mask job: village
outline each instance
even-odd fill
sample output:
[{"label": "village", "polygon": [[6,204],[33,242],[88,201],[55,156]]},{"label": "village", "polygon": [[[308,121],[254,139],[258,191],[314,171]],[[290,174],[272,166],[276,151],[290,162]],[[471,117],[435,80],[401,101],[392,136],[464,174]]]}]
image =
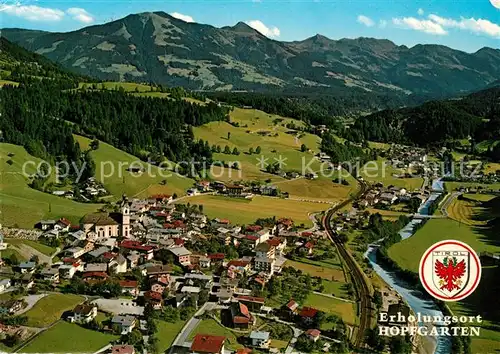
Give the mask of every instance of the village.
[{"label": "village", "polygon": [[[24,232],[5,229],[9,236],[28,237],[42,243],[58,246],[57,262],[43,262],[35,256],[29,261],[16,264],[8,259],[2,261],[0,292],[22,290],[25,294],[64,291],[91,296],[92,300],[79,304],[63,316],[64,320],[97,330],[120,335],[120,339],[106,347],[103,352],[117,353],[134,353],[154,336],[154,326],[148,318],[163,316],[180,318],[187,321],[171,345],[170,353],[239,353],[280,352],[293,353],[308,347],[327,352],[341,351],[347,346],[354,327],[345,324],[340,317],[329,315],[314,307],[301,304],[308,294],[322,288],[322,278],[310,276],[286,265],[288,259],[322,259],[334,252],[320,226],[302,232],[291,219],[263,219],[251,225],[239,225],[227,219],[208,219],[197,205],[175,204],[171,195],[157,195],[147,199],[129,199],[125,196],[108,210],[85,215],[76,226],[63,218],[56,220],[41,220],[36,226],[38,231]],[[404,189],[386,189],[380,186],[356,205],[361,210],[365,203],[391,205],[398,199],[407,199]],[[223,336],[193,332],[202,319],[209,319],[238,335],[238,342],[243,348],[238,349]],[[357,213],[355,208],[350,212],[338,213],[334,230],[339,233],[347,227],[363,227],[370,213]],[[244,195],[243,186],[201,181],[194,187],[200,192],[218,191],[237,197]],[[0,312],[14,319],[28,305],[24,299],[4,301],[0,305]],[[291,297],[277,302],[276,283],[282,284],[298,280],[303,282],[290,290]],[[277,325],[293,329],[283,348],[271,345],[278,339],[272,328]],[[394,311],[394,306],[404,306],[397,296],[385,294],[386,311]],[[7,329],[22,341],[28,334],[15,334],[17,326],[13,325]],[[107,320],[97,325],[96,316],[102,312],[108,314]],[[144,338],[140,346],[130,340],[132,333]],[[332,322],[327,331],[319,329],[325,322]],[[426,198],[419,194],[421,202]]]}]

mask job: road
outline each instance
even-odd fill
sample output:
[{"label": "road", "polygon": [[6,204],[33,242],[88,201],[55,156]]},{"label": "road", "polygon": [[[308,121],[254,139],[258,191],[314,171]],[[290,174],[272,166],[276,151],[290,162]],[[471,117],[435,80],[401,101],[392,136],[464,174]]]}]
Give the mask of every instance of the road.
[{"label": "road", "polygon": [[28,311],[40,300],[48,294],[44,293],[43,294],[31,295],[30,295],[23,297],[23,301],[24,299],[27,303],[27,306],[24,308],[15,313],[15,315],[20,315]]},{"label": "road", "polygon": [[442,215],[446,217],[449,217],[447,209],[451,204],[455,198],[456,198],[463,193],[460,192],[453,192],[452,194],[447,197],[446,198],[444,202],[442,203],[441,210]]},{"label": "road", "polygon": [[184,326],[175,339],[171,346],[170,353],[174,353],[172,351],[176,346],[180,346],[186,342],[188,338],[191,333],[198,325],[201,321],[201,318],[199,318],[205,311],[209,311],[217,307],[217,303],[207,302],[188,320],[188,321]]},{"label": "road", "polygon": [[327,297],[338,300],[351,303],[355,303],[355,301],[334,296],[330,294],[320,293],[322,292],[313,291],[314,294],[322,296]]},{"label": "road", "polygon": [[337,248],[340,255],[343,259],[354,281],[354,285],[358,294],[360,303],[360,324],[356,336],[353,340],[354,347],[362,348],[364,342],[366,329],[370,328],[374,310],[372,305],[370,289],[367,281],[361,269],[350,253],[348,252],[343,243],[339,240],[331,227],[331,220],[335,212],[346,206],[353,201],[358,199],[369,190],[369,186],[362,180],[358,180],[361,187],[360,191],[355,195],[329,210],[323,220],[324,227],[330,240]]}]

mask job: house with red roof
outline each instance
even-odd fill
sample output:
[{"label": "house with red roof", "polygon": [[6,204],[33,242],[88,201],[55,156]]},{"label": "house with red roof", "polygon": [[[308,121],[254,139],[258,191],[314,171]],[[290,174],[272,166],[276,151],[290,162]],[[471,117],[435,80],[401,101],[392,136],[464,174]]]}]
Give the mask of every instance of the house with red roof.
[{"label": "house with red roof", "polygon": [[139,294],[139,290],[138,281],[134,280],[123,280],[119,282],[119,284],[122,289],[122,293],[127,294],[129,294],[133,296],[137,296]]},{"label": "house with red roof", "polygon": [[242,349],[238,349],[235,354],[248,354],[252,353],[252,349],[248,348],[240,348]]},{"label": "house with red roof", "polygon": [[225,254],[223,253],[216,253],[212,254],[208,254],[207,256],[211,261],[212,262],[222,262],[224,259],[225,258]]},{"label": "house with red roof", "polygon": [[227,337],[221,336],[216,336],[205,334],[197,334],[194,338],[191,345],[190,349],[192,354],[220,354],[224,353],[224,345]]},{"label": "house with red roof", "polygon": [[62,231],[67,232],[69,231],[71,226],[71,222],[67,219],[63,217],[64,218],[61,218],[57,221],[55,229]]},{"label": "house with red roof", "polygon": [[201,192],[206,192],[210,190],[210,181],[204,180],[200,180],[196,185],[197,189]]},{"label": "house with red roof", "polygon": [[244,260],[238,259],[240,260],[231,260],[227,265],[228,268],[238,272],[241,273],[246,273],[250,271],[251,269],[251,265],[250,261]]},{"label": "house with red roof", "polygon": [[121,345],[116,345],[112,346],[109,352],[109,354],[135,354],[135,350],[134,346],[130,345],[125,345],[119,344]]},{"label": "house with red roof", "polygon": [[287,245],[287,241],[286,238],[283,238],[275,237],[267,241],[268,244],[275,248],[275,251],[277,256],[281,256],[284,255],[284,252]]},{"label": "house with red roof", "polygon": [[170,281],[170,277],[167,273],[167,275],[161,276],[152,277],[150,280],[151,288],[151,290],[162,294],[169,285]]},{"label": "house with red roof", "polygon": [[298,312],[299,304],[295,301],[292,298],[287,304],[283,305],[280,309],[280,315],[285,319],[291,321],[293,321],[295,317]]},{"label": "house with red roof", "polygon": [[312,255],[313,253],[314,247],[314,243],[310,242],[306,242],[306,243],[303,247],[307,252],[308,255]]},{"label": "house with red roof", "polygon": [[302,321],[305,325],[310,325],[313,323],[316,316],[319,311],[317,309],[310,307],[303,307],[301,310],[299,315]]},{"label": "house with red roof", "polygon": [[85,281],[94,280],[104,281],[108,279],[108,274],[105,272],[94,271],[90,271],[88,272],[84,272],[82,276],[82,277]]},{"label": "house with red roof", "polygon": [[119,246],[122,249],[139,252],[144,258],[145,260],[149,260],[153,259],[154,253],[153,255],[154,249],[157,247],[150,245],[143,245],[141,242],[132,240],[124,240],[126,241],[121,242]]},{"label": "house with red roof", "polygon": [[277,221],[277,224],[282,225],[283,225],[284,228],[289,229],[289,228],[293,227],[294,223],[292,219],[286,218],[281,218]]},{"label": "house with red roof", "polygon": [[229,308],[231,316],[231,320],[233,328],[240,328],[247,329],[254,324],[255,320],[253,316],[251,315],[247,306],[240,302],[232,302]]},{"label": "house with red roof", "polygon": [[265,298],[261,297],[250,296],[244,295],[236,295],[235,298],[236,300],[245,305],[252,311],[256,312],[260,311],[261,307],[264,306],[265,302]]},{"label": "house with red roof", "polygon": [[307,337],[315,342],[320,338],[321,332],[320,330],[316,329],[310,329],[305,332],[305,333]]},{"label": "house with red roof", "polygon": [[249,225],[247,226],[246,227],[246,231],[253,232],[258,232],[258,231],[262,230],[262,226],[258,225]]},{"label": "house with red roof", "polygon": [[152,305],[153,309],[161,309],[163,304],[163,300],[162,293],[160,293],[153,291],[146,291],[148,292],[144,293],[144,298],[146,302]]}]

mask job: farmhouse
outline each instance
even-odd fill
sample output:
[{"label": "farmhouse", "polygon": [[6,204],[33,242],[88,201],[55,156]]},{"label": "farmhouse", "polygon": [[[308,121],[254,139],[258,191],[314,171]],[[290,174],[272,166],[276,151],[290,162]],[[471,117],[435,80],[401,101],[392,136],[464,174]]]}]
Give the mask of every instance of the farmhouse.
[{"label": "farmhouse", "polygon": [[136,319],[134,316],[126,315],[117,315],[112,318],[112,324],[118,325],[119,328],[122,335],[126,335],[132,331],[136,324]]},{"label": "farmhouse", "polygon": [[87,304],[80,304],[75,307],[73,311],[73,318],[74,322],[79,323],[88,323],[94,319],[97,315],[97,307],[93,305]]},{"label": "farmhouse", "polygon": [[227,337],[221,336],[217,336],[202,334],[197,334],[194,338],[191,345],[190,349],[192,354],[220,354],[224,353],[224,344]]}]

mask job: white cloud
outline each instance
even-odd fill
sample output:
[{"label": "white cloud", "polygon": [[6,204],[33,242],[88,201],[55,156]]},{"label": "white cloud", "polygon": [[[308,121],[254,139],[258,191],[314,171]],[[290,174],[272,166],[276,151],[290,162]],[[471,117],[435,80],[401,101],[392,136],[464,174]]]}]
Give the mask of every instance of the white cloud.
[{"label": "white cloud", "polygon": [[434,35],[445,35],[448,33],[443,27],[443,26],[438,23],[434,22],[430,20],[425,20],[417,19],[413,17],[406,17],[404,18],[393,18],[392,23],[397,26],[404,28],[411,29]]},{"label": "white cloud", "polygon": [[500,9],[500,0],[490,0],[490,2],[495,8]]},{"label": "white cloud", "polygon": [[195,22],[193,18],[193,17],[176,12],[172,13],[170,13],[171,16],[175,18],[179,19],[185,22],[189,22],[190,23]]},{"label": "white cloud", "polygon": [[424,15],[425,12],[424,11],[422,8],[419,8],[417,12],[419,16],[420,14],[420,16]]},{"label": "white cloud", "polygon": [[252,20],[250,21],[246,21],[246,24],[253,28],[262,34],[270,38],[273,37],[278,37],[280,36],[280,32],[279,28],[275,27],[267,27],[264,23],[259,20]]},{"label": "white cloud", "polygon": [[70,8],[65,12],[72,16],[73,19],[78,21],[84,23],[88,24],[94,22],[94,20],[93,16],[84,9],[82,8]]},{"label": "white cloud", "polygon": [[364,15],[359,15],[357,18],[357,22],[358,22],[368,27],[370,27],[374,26],[375,22],[370,18]]},{"label": "white cloud", "polygon": [[382,28],[386,28],[388,23],[387,22],[386,20],[380,20],[379,23],[379,27]]},{"label": "white cloud", "polygon": [[23,5],[16,5],[10,6],[6,5],[8,6],[2,8],[3,12],[10,15],[20,17],[30,21],[58,21],[62,20],[64,16],[64,12],[58,9],[40,7],[35,5],[31,5],[27,6]]},{"label": "white cloud", "polygon": [[483,19],[467,18],[462,18],[458,20],[448,18],[444,18],[434,14],[430,14],[428,17],[430,20],[443,27],[448,28],[457,28],[457,29],[469,31],[474,33],[483,34],[493,37],[500,38],[500,25],[491,22],[491,21]]}]

